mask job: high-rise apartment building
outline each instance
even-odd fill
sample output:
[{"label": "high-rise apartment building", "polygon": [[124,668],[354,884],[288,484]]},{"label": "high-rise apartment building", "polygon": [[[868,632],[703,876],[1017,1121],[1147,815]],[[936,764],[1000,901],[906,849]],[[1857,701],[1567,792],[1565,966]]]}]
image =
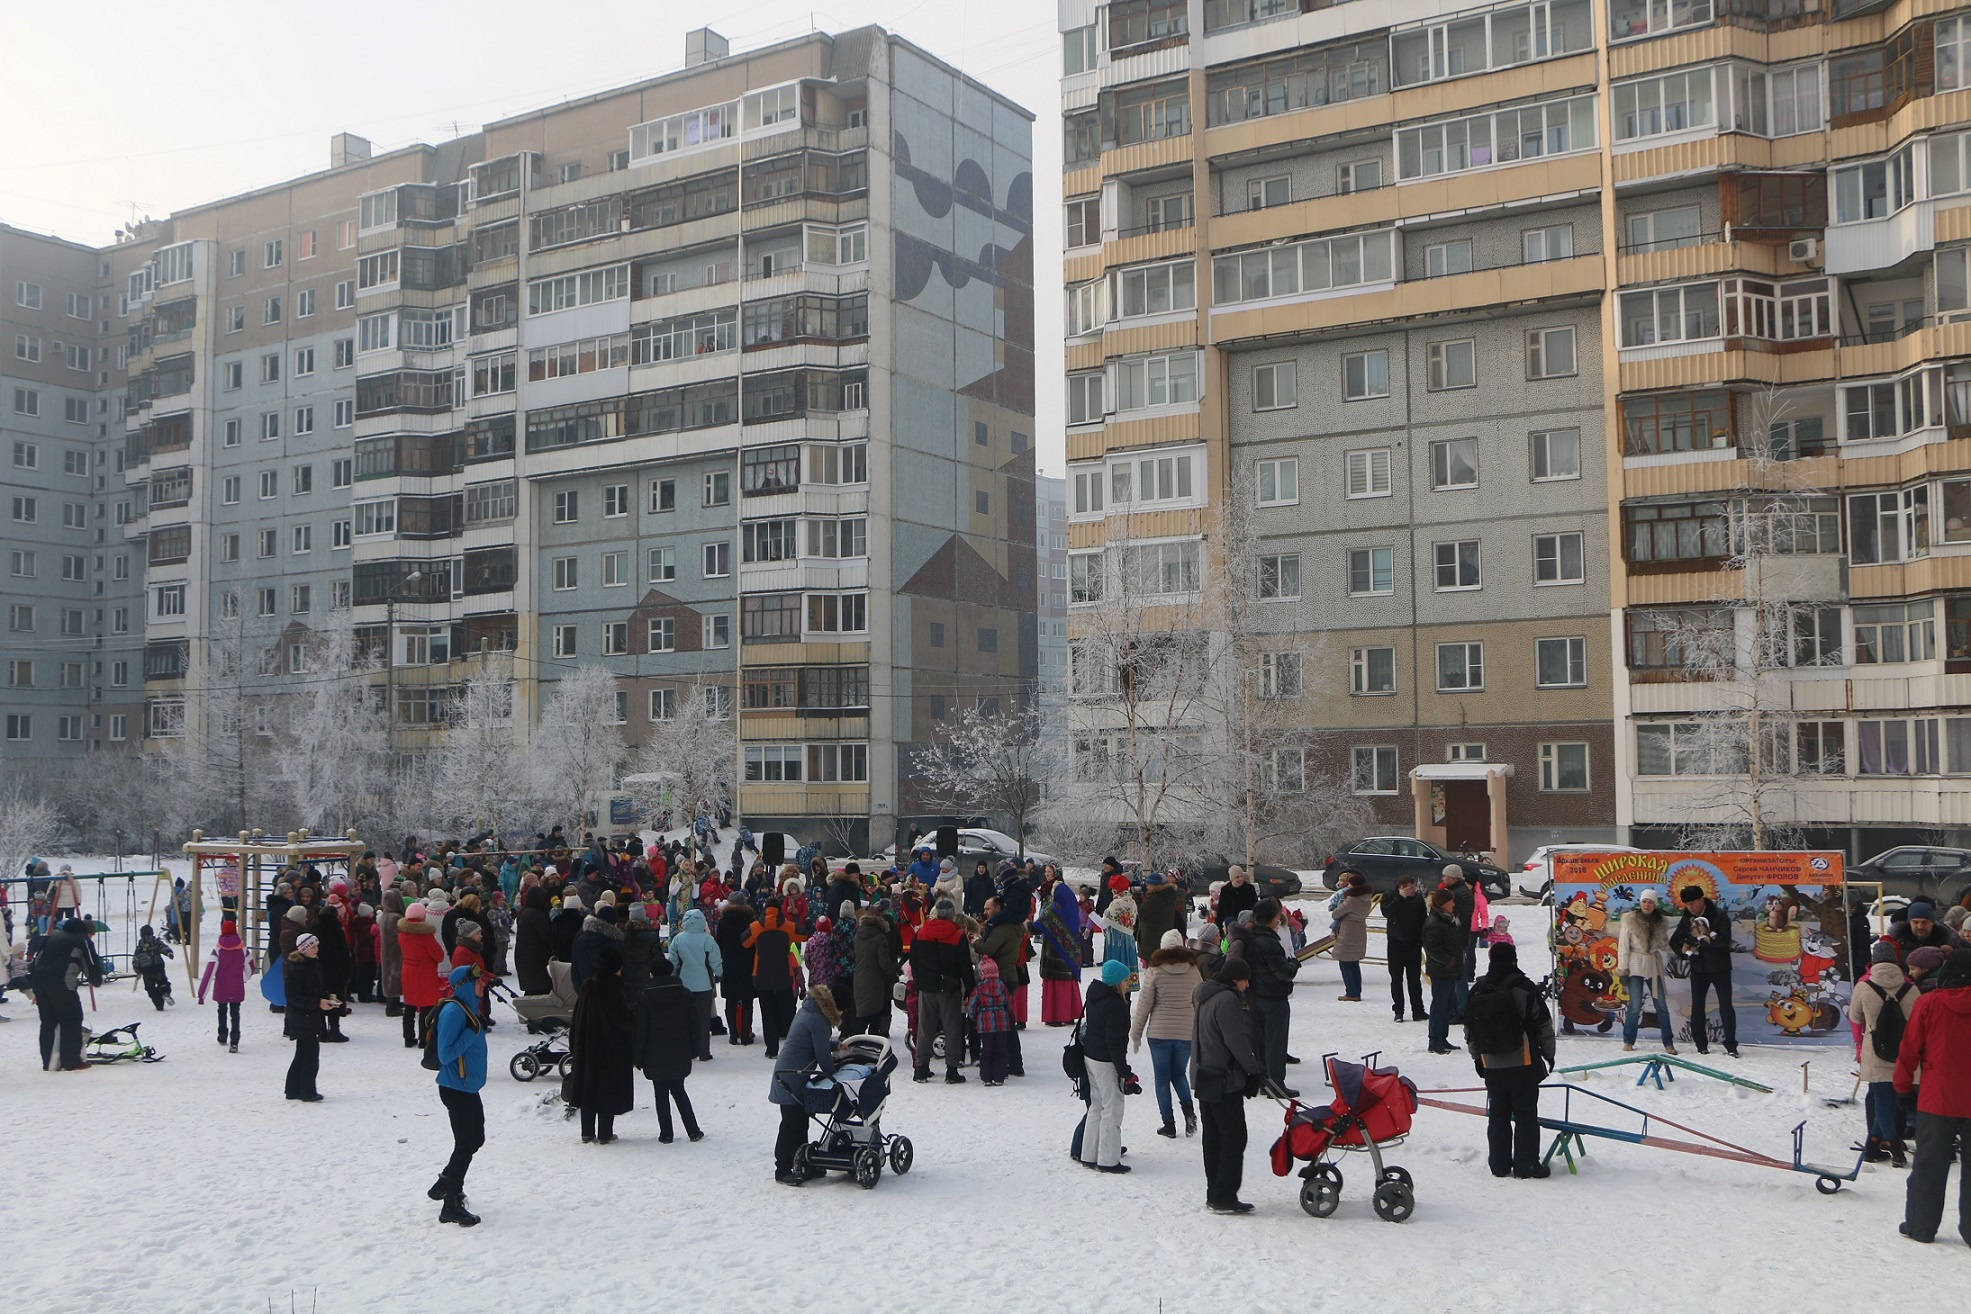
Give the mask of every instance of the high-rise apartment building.
[{"label": "high-rise apartment building", "polygon": [[1065,715],[1065,697],[1068,688],[1067,551],[1066,480],[1041,474],[1036,477],[1036,555],[1038,642],[1038,692],[1052,724],[1061,724],[1052,718]]},{"label": "high-rise apartment building", "polygon": [[[1308,769],[1342,774],[1392,828],[1517,859],[1543,841],[1675,838],[1697,820],[1731,825],[1729,798],[1758,797],[1763,826],[1855,850],[1971,826],[1958,773],[1971,774],[1971,606],[1951,527],[1971,518],[1965,382],[1971,381],[1963,241],[1971,238],[1965,51],[1971,12],[1915,3],[1804,5],[1792,0],[1312,3],[1307,0],[1062,0],[1071,576],[1086,606],[1114,573],[1119,544],[1205,558],[1237,542],[1261,627],[1281,634],[1281,654],[1253,676],[1305,731]],[[1161,573],[1178,592],[1206,576],[1193,567]]]},{"label": "high-rise apartment building", "polygon": [[119,434],[129,521],[112,546],[137,553],[142,719],[130,736],[172,737],[200,713],[197,656],[216,643],[241,642],[268,704],[314,680],[327,618],[349,607],[363,645],[385,660],[396,750],[412,754],[436,741],[459,685],[495,654],[512,654],[523,738],[556,682],[583,664],[618,676],[618,716],[633,744],[690,696],[738,720],[739,809],[756,827],[889,838],[885,817],[911,812],[908,755],[951,705],[1022,697],[1035,676],[1030,114],[904,40],[866,27],[731,56],[716,33],[694,32],[682,71],[505,120],[449,143],[375,154],[361,138],[337,137],[329,170],[147,223],[108,252],[81,252],[85,293],[109,306],[89,323],[120,346],[110,431]]}]

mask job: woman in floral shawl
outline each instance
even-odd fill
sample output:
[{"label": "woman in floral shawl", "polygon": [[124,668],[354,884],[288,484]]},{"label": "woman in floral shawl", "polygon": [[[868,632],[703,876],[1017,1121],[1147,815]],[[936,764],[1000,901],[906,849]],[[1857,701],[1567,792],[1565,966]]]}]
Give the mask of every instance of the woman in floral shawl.
[{"label": "woman in floral shawl", "polygon": [[1126,875],[1118,874],[1110,878],[1110,886],[1113,896],[1104,915],[1105,927],[1101,949],[1103,961],[1120,961],[1128,970],[1127,982],[1121,989],[1126,998],[1140,987],[1140,960],[1135,935],[1139,909],[1130,891],[1130,881]]},{"label": "woman in floral shawl", "polygon": [[1037,919],[1043,942],[1040,972],[1042,983],[1042,1018],[1047,1026],[1067,1026],[1081,1016],[1082,1000],[1079,986],[1083,962],[1081,950],[1081,916],[1076,895],[1066,881],[1057,877]]}]

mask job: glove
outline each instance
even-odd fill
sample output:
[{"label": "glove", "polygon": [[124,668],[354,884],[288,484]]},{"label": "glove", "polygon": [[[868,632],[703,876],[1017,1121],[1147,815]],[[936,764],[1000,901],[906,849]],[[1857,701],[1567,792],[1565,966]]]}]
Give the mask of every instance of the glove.
[{"label": "glove", "polygon": [[1245,1098],[1252,1098],[1262,1092],[1268,1083],[1266,1077],[1262,1074],[1249,1075],[1245,1084],[1243,1093]]},{"label": "glove", "polygon": [[1132,1072],[1125,1076],[1122,1087],[1124,1095],[1141,1095],[1143,1090],[1139,1077]]}]

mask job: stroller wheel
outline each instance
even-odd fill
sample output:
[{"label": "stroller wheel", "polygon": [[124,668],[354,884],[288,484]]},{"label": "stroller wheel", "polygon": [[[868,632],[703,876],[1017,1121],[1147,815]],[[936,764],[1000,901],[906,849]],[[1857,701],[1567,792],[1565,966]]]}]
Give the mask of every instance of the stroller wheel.
[{"label": "stroller wheel", "polygon": [[815,1168],[812,1161],[812,1147],[807,1144],[801,1144],[794,1153],[792,1168],[794,1174],[804,1180],[809,1180],[826,1175],[825,1171]]},{"label": "stroller wheel", "polygon": [[1400,1181],[1385,1181],[1377,1186],[1372,1198],[1372,1205],[1378,1217],[1388,1222],[1399,1223],[1409,1220],[1414,1208],[1414,1196],[1410,1185]]},{"label": "stroller wheel", "polygon": [[944,1036],[941,1032],[933,1041],[931,1045],[931,1055],[933,1059],[942,1060],[946,1053],[946,1041]]},{"label": "stroller wheel", "polygon": [[880,1179],[883,1163],[882,1152],[874,1148],[868,1148],[858,1153],[854,1162],[854,1176],[857,1184],[865,1190],[874,1189]]},{"label": "stroller wheel", "polygon": [[565,1080],[572,1074],[572,1053],[560,1057],[557,1067],[557,1075]]},{"label": "stroller wheel", "polygon": [[1338,1169],[1328,1164],[1318,1164],[1304,1180],[1300,1195],[1300,1204],[1304,1211],[1317,1218],[1325,1218],[1335,1214],[1341,1199],[1342,1178]]},{"label": "stroller wheel", "polygon": [[1389,1166],[1384,1169],[1380,1177],[1380,1182],[1399,1182],[1407,1188],[1413,1188],[1414,1184],[1411,1175],[1406,1169],[1396,1166]]},{"label": "stroller wheel", "polygon": [[899,1176],[907,1174],[914,1161],[914,1146],[907,1136],[895,1136],[891,1141],[889,1148],[889,1163],[892,1172]]},{"label": "stroller wheel", "polygon": [[537,1057],[530,1051],[522,1050],[513,1055],[509,1064],[510,1073],[517,1081],[530,1082],[538,1076],[540,1067]]}]

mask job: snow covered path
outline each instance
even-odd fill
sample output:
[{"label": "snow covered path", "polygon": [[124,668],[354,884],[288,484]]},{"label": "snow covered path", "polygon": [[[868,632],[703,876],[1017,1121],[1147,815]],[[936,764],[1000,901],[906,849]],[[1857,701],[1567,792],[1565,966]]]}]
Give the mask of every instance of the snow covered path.
[{"label": "snow covered path", "polygon": [[[1253,1101],[1245,1195],[1259,1210],[1247,1219],[1206,1215],[1197,1142],[1157,1138],[1154,1095],[1128,1101],[1129,1177],[1100,1177],[1069,1163],[1064,1150],[1080,1109],[1058,1069],[1064,1032],[1034,1025],[1023,1034],[1029,1076],[1001,1088],[900,1085],[884,1125],[916,1142],[916,1168],[865,1193],[838,1176],[794,1191],[771,1183],[772,1111],[761,1048],[716,1047],[689,1084],[707,1140],[660,1146],[646,1083],[614,1146],[584,1146],[549,1097],[555,1082],[515,1083],[505,1066],[524,1034],[505,1011],[493,1033],[488,1138],[467,1185],[481,1228],[440,1227],[424,1193],[450,1148],[433,1083],[379,1006],[358,1006],[347,1045],[323,1047],[322,1105],[302,1108],[280,1097],[289,1048],[256,993],[245,1007],[243,1053],[228,1055],[178,975],[179,1005],[161,1015],[126,980],[97,991],[96,1026],[138,1021],[167,1061],[63,1075],[39,1071],[33,1006],[11,996],[0,1032],[0,1155],[9,1166],[0,1224],[11,1243],[7,1307],[22,1310],[267,1311],[399,1311],[694,1309],[734,1311],[932,1310],[976,1302],[1005,1310],[1299,1311],[1311,1308],[1500,1311],[1857,1309],[1886,1291],[1961,1288],[1971,1261],[1949,1230],[1929,1249],[1899,1239],[1904,1174],[1880,1168],[1828,1199],[1803,1175],[1595,1141],[1580,1175],[1530,1183],[1489,1177],[1480,1119],[1424,1108],[1409,1142],[1389,1155],[1416,1177],[1417,1213],[1400,1227],[1372,1216],[1367,1158],[1348,1156],[1341,1212],[1323,1222],[1299,1210],[1295,1178],[1273,1178],[1264,1156],[1280,1125],[1276,1105]],[[1807,1119],[1809,1159],[1852,1163],[1862,1112],[1823,1106],[1852,1085],[1842,1051],[1822,1050],[1803,1097],[1796,1051],[1750,1050],[1736,1068],[1781,1092],[1765,1097],[1687,1075],[1662,1094],[1604,1075],[1592,1087],[1752,1148],[1786,1157],[1790,1127]],[[1294,1015],[1295,1077],[1314,1096],[1320,1054],[1380,1051],[1425,1088],[1475,1085],[1468,1060],[1426,1055],[1423,1026],[1390,1024],[1382,968],[1368,966],[1368,1004],[1338,1004],[1339,971],[1324,961],[1303,969]],[[1615,1043],[1562,1037],[1562,1064],[1615,1056]],[[1522,946],[1539,944],[1542,908],[1510,909]]]}]

